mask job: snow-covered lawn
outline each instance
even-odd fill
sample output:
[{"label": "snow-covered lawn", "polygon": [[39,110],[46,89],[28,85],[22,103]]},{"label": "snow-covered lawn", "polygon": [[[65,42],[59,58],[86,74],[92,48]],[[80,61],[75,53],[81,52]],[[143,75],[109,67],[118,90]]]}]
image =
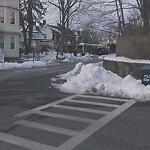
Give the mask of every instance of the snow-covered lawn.
[{"label": "snow-covered lawn", "polygon": [[90,94],[91,94],[116,97],[134,99],[141,101],[149,101],[150,99],[150,85],[144,86],[146,85],[143,85],[141,80],[137,80],[131,76],[129,75],[124,78],[119,77],[118,75],[106,70],[102,67],[101,63],[89,64],[86,65],[81,62],[77,64],[76,64],[75,68],[71,71],[65,74],[59,75],[58,77],[62,79],[66,79],[67,81],[63,84],[56,87],[62,91],[71,93]]}]

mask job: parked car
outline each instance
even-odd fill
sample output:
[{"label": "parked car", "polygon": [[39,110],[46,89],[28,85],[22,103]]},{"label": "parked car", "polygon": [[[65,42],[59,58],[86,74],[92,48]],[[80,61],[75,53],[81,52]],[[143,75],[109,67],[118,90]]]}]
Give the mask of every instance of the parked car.
[{"label": "parked car", "polygon": [[109,49],[105,48],[100,48],[100,46],[97,50],[98,55],[106,55],[110,53]]}]

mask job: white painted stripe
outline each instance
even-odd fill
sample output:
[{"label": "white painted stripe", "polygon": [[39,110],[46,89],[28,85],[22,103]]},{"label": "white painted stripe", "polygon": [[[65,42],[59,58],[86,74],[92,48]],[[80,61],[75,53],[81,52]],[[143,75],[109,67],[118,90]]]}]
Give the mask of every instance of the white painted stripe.
[{"label": "white painted stripe", "polygon": [[117,101],[126,102],[131,100],[129,99],[122,99],[109,97],[98,96],[88,95],[76,95],[76,97],[81,97],[90,98],[101,99],[106,100]]},{"label": "white painted stripe", "polygon": [[71,99],[77,96],[75,95],[74,95],[67,97],[68,98],[61,99],[57,101],[44,105],[30,110],[17,114],[14,116],[19,117],[24,116],[29,114],[35,111],[39,111],[53,106],[54,105],[56,105],[65,101],[69,99]]},{"label": "white painted stripe", "polygon": [[67,115],[53,113],[42,111],[35,111],[34,114],[37,114],[46,116],[58,118],[70,120],[82,122],[87,123],[92,123],[96,121],[97,120],[90,119],[79,117]]},{"label": "white painted stripe", "polygon": [[136,103],[134,100],[130,100],[130,101],[122,105],[116,109],[111,113],[110,113],[102,118],[98,121],[87,127],[85,130],[81,131],[81,133],[77,136],[72,138],[60,146],[59,146],[57,150],[72,150],[78,145],[82,142],[84,141],[89,137],[95,132],[101,128],[113,119],[119,115],[134,104],[135,103]]},{"label": "white painted stripe", "polygon": [[89,104],[94,105],[107,107],[111,107],[115,108],[120,106],[121,105],[109,104],[97,102],[92,102],[79,100],[73,99],[75,100],[68,100],[66,101],[76,103]]},{"label": "white painted stripe", "polygon": [[75,136],[80,133],[77,131],[72,130],[58,127],[50,125],[47,125],[39,123],[29,121],[25,120],[20,120],[13,123],[21,125],[34,128],[43,130],[57,133],[66,135],[71,136]]},{"label": "white painted stripe", "polygon": [[25,139],[20,137],[7,134],[0,132],[0,141],[2,141],[16,145],[29,149],[34,150],[56,150],[56,148],[52,146],[40,143],[30,140]]},{"label": "white painted stripe", "polygon": [[111,113],[107,111],[93,110],[95,109],[89,109],[78,107],[67,106],[61,105],[53,105],[53,107],[65,109],[69,110],[73,110],[85,112],[93,113],[102,114],[106,114],[104,115]]}]

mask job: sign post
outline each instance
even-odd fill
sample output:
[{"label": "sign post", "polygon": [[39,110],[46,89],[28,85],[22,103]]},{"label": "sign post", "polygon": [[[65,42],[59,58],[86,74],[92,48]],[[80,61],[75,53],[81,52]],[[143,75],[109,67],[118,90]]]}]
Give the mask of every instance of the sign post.
[{"label": "sign post", "polygon": [[32,45],[33,49],[33,64],[34,62],[35,56],[35,52],[36,44],[34,41]]}]

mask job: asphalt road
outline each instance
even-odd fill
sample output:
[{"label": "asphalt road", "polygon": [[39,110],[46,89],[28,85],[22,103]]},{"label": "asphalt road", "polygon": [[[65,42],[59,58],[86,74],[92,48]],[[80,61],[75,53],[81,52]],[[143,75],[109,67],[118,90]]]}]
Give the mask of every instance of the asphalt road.
[{"label": "asphalt road", "polygon": [[[75,63],[68,64],[66,63],[62,63],[64,64],[55,65],[51,65],[47,67],[41,68],[25,69],[21,70],[17,70],[1,71],[0,74],[0,107],[1,107],[0,111],[4,111],[3,108],[4,107],[6,111],[4,114],[9,115],[6,113],[10,113],[10,115],[12,115],[20,112],[26,110],[34,108],[54,101],[67,96],[68,94],[63,93],[59,92],[60,91],[56,89],[51,86],[51,78],[55,78],[57,75],[68,72],[69,71],[74,68],[75,64]],[[12,110],[11,111],[7,112],[6,107],[6,105],[8,110]],[[1,114],[3,114],[3,112],[0,113]]]},{"label": "asphalt road", "polygon": [[[150,150],[150,103],[146,102],[147,103],[134,102],[130,105],[131,101],[124,101],[115,99],[106,99],[107,103],[103,102],[105,98],[96,98],[91,96],[87,97],[72,95],[74,94],[63,93],[51,86],[51,78],[55,78],[59,74],[67,72],[74,68],[75,63],[61,63],[58,65],[54,65],[42,68],[27,69],[21,70],[1,71],[0,74],[0,150],[26,150],[30,149],[43,150],[97,150]],[[61,79],[58,83],[62,83]],[[101,105],[97,103],[101,101]],[[67,120],[71,118],[71,122]],[[96,107],[94,104],[96,101]],[[69,115],[73,116],[75,117],[70,117]],[[59,120],[55,119],[59,117]],[[75,111],[78,110],[78,113]]]}]

